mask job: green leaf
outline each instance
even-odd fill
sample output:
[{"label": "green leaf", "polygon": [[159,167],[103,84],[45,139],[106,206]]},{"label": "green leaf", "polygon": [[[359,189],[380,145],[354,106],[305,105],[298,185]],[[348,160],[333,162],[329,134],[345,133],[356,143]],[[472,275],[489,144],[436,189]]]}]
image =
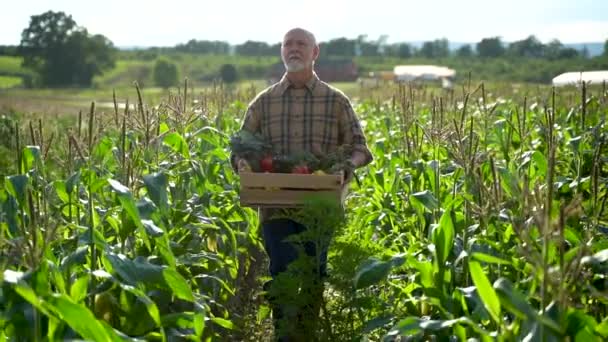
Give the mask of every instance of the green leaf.
[{"label": "green leaf", "polygon": [[188,145],[185,140],[178,132],[173,132],[166,135],[163,141],[168,146],[175,152],[179,153],[186,159],[190,159],[190,154]]},{"label": "green leaf", "polygon": [[33,166],[41,162],[41,154],[39,146],[26,146],[22,152],[22,159],[23,171],[28,172],[35,167]]},{"label": "green leaf", "polygon": [[385,316],[373,318],[373,319],[368,321],[364,324],[362,332],[363,334],[367,334],[390,323],[394,318],[393,314],[388,316]]},{"label": "green leaf", "polygon": [[176,262],[175,257],[172,250],[170,246],[170,241],[167,235],[163,234],[162,236],[155,238],[155,248],[159,253],[165,260],[169,267],[174,268],[176,267]]},{"label": "green leaf", "polygon": [[470,321],[465,317],[449,320],[428,320],[417,317],[408,317],[398,322],[395,326],[393,326],[386,336],[388,337],[396,335],[413,335],[423,331],[429,331],[436,332],[451,327],[456,324],[461,323],[470,324]]},{"label": "green leaf", "polygon": [[435,245],[435,250],[437,258],[437,262],[442,268],[448,258],[448,257],[451,252],[454,242],[454,228],[451,216],[452,209],[444,211],[440,219],[439,225],[434,229],[433,234],[433,242]]},{"label": "green leaf", "polygon": [[75,302],[79,302],[83,300],[86,296],[88,287],[89,277],[86,275],[76,279],[72,284],[70,288],[70,296]]},{"label": "green leaf", "polygon": [[597,324],[594,318],[584,312],[580,310],[574,309],[568,309],[567,319],[566,332],[569,336],[577,336],[578,333],[585,330],[590,333],[596,330]]},{"label": "green leaf", "polygon": [[417,260],[414,256],[408,256],[408,264],[418,270],[420,277],[420,284],[426,288],[430,288],[434,286],[433,273],[433,264],[429,261],[421,261]]},{"label": "green leaf", "polygon": [[154,174],[148,174],[143,176],[143,180],[151,200],[153,201],[156,206],[160,209],[164,215],[169,207],[167,190],[168,184],[168,180],[167,176],[163,173],[156,173]]},{"label": "green leaf", "polygon": [[156,303],[147,296],[145,292],[138,288],[128,285],[122,283],[118,283],[121,289],[134,295],[145,305],[148,313],[153,320],[157,325],[161,324],[160,312]]},{"label": "green leaf", "polygon": [[227,329],[233,330],[234,329],[234,325],[231,321],[218,317],[211,317],[210,320],[215,323]]},{"label": "green leaf", "polygon": [[508,279],[500,278],[494,282],[494,287],[502,305],[504,307],[509,311],[522,319],[535,319],[537,312],[520,292],[513,288],[512,284]]},{"label": "green leaf", "polygon": [[543,177],[546,175],[548,166],[547,160],[544,154],[539,151],[534,151],[532,155],[532,159],[534,160],[535,164],[540,176]]},{"label": "green leaf", "polygon": [[131,194],[129,189],[118,181],[112,179],[108,179],[108,182],[112,188],[118,195],[123,196],[127,196],[131,197]]},{"label": "green leaf", "polygon": [[69,199],[68,195],[66,191],[65,184],[63,181],[59,180],[52,182],[52,187],[54,188],[57,195],[61,200],[64,203],[68,203]]},{"label": "green leaf", "polygon": [[112,179],[107,180],[110,185],[112,189],[117,195],[122,207],[133,222],[136,226],[142,233],[141,235],[144,240],[145,245],[150,249],[150,243],[147,236],[148,234],[141,220],[136,204],[130,191],[128,188],[117,181]]},{"label": "green leaf", "polygon": [[89,246],[83,245],[76,248],[77,249],[66,256],[61,260],[60,267],[61,271],[68,274],[72,265],[83,265],[86,261],[87,255],[89,250]]},{"label": "green leaf", "polygon": [[378,283],[387,277],[390,272],[391,268],[391,262],[381,261],[374,258],[370,258],[362,264],[356,274],[354,279],[354,283],[355,289],[359,289],[367,287]]},{"label": "green leaf", "polygon": [[475,252],[471,254],[472,259],[483,262],[495,264],[511,265],[511,262],[508,261],[498,257],[492,255],[479,252]]},{"label": "green leaf", "polygon": [[152,287],[170,290],[179,298],[188,301],[194,301],[194,296],[186,280],[174,269],[145,262],[131,260],[121,254],[115,254],[111,252],[106,252],[105,257],[110,263],[112,268],[120,277],[126,283],[133,286],[141,284],[147,287]]},{"label": "green leaf", "polygon": [[96,318],[92,312],[83,305],[75,303],[68,297],[64,295],[54,295],[47,298],[47,302],[52,306],[52,310],[83,338],[88,340],[97,341],[115,341],[120,339],[112,330],[105,329],[103,325]]},{"label": "green leaf", "polygon": [[106,251],[105,256],[110,263],[113,269],[120,277],[124,281],[128,284],[134,286],[139,283],[147,285],[156,285],[168,289],[164,280],[163,273],[163,267],[145,262],[135,262],[124,255],[120,254],[116,254]]},{"label": "green leaf", "polygon": [[174,269],[168,268],[163,269],[163,275],[166,282],[172,290],[174,295],[183,300],[194,302],[194,297],[192,291],[186,280]]},{"label": "green leaf", "polygon": [[581,140],[582,142],[582,138],[581,136],[577,136],[568,140],[568,146],[569,144],[572,148],[573,152],[577,154],[579,153],[579,148]]},{"label": "green leaf", "polygon": [[15,175],[8,177],[8,182],[5,183],[6,189],[9,194],[14,197],[22,208],[26,205],[26,200],[27,188],[29,184],[29,177],[25,175]]},{"label": "green leaf", "polygon": [[402,335],[413,335],[421,331],[420,323],[421,319],[417,317],[408,317],[401,320],[394,326],[391,329],[387,334],[387,336],[394,336],[399,334]]},{"label": "green leaf", "polygon": [[160,228],[151,220],[141,220],[141,222],[143,226],[148,234],[149,235],[153,237],[159,237],[163,235],[164,231]]},{"label": "green leaf", "polygon": [[601,323],[596,326],[595,331],[598,334],[605,339],[608,339],[608,317],[601,322]]},{"label": "green leaf", "polygon": [[269,306],[265,305],[262,304],[258,309],[256,320],[257,323],[260,324],[267,318],[268,318],[271,312],[271,310]]},{"label": "green leaf", "polygon": [[66,192],[71,194],[75,187],[77,187],[80,181],[80,171],[77,171],[71,175],[70,176],[67,180],[65,186],[66,184]]},{"label": "green leaf", "polygon": [[47,316],[52,317],[51,313],[48,310],[46,305],[44,305],[44,301],[39,298],[34,291],[30,286],[23,282],[20,282],[15,285],[14,289],[16,293],[17,293],[34,307]]},{"label": "green leaf", "polygon": [[205,315],[201,312],[197,312],[194,316],[193,322],[195,330],[196,336],[200,339],[198,340],[202,340],[201,337],[206,327],[205,319],[206,319]]},{"label": "green leaf", "polygon": [[410,196],[410,200],[416,201],[416,202],[420,203],[430,211],[432,211],[436,209],[438,209],[439,205],[438,201],[435,197],[429,190],[425,190],[425,191],[415,193]]},{"label": "green leaf", "polygon": [[471,276],[478,292],[483,302],[485,307],[497,324],[501,324],[500,313],[501,311],[500,302],[494,289],[491,285],[478,261],[469,260],[469,267]]},{"label": "green leaf", "polygon": [[232,295],[234,295],[235,294],[233,289],[229,286],[227,282],[216,276],[211,275],[202,273],[204,274],[195,275],[194,279],[210,279],[218,282],[222,287],[225,290]]}]

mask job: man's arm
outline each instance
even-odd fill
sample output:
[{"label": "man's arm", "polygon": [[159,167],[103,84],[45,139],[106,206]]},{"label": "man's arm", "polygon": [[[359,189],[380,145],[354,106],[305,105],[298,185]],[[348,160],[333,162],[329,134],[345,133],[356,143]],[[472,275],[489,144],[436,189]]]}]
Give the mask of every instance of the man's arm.
[{"label": "man's arm", "polygon": [[353,168],[348,168],[343,171],[343,175],[345,183],[350,181],[354,176],[354,170],[370,163],[374,159],[367,145],[367,141],[362,129],[359,121],[349,100],[345,95],[340,104],[339,115],[340,145],[348,145],[352,147],[351,155],[348,160]]},{"label": "man's arm", "polygon": [[[260,131],[260,122],[259,115],[257,109],[258,98],[255,98],[249,105],[244,117],[243,123],[241,126],[240,130],[246,130],[252,133],[256,133]],[[231,165],[234,171],[238,173],[252,169],[246,160],[237,156],[231,150],[230,159]]]},{"label": "man's arm", "polygon": [[340,145],[350,145],[352,148],[352,153],[349,159],[354,168],[360,168],[370,163],[374,159],[367,145],[367,140],[364,134],[359,120],[350,102],[346,97],[340,107],[341,108],[340,119],[340,134],[341,138]]}]

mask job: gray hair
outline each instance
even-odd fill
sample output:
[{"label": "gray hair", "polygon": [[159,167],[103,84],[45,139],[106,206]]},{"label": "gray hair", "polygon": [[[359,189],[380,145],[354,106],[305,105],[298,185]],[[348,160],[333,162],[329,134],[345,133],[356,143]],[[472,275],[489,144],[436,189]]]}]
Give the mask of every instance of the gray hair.
[{"label": "gray hair", "polygon": [[305,34],[307,38],[312,44],[314,46],[318,45],[315,37],[314,34],[309,31],[302,28],[293,28],[286,33],[285,36],[290,33],[295,31],[299,31]]}]

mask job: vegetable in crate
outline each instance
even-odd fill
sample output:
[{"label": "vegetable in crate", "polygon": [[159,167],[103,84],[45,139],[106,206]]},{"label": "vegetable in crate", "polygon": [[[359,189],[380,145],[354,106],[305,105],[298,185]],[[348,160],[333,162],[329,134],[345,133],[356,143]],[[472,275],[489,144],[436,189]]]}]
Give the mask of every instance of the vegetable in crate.
[{"label": "vegetable in crate", "polygon": [[245,159],[252,169],[252,171],[257,172],[265,171],[264,167],[268,168],[269,166],[267,161],[263,166],[262,161],[268,156],[272,156],[272,146],[258,134],[254,134],[246,130],[240,130],[230,138],[230,147],[235,157],[241,158]]},{"label": "vegetable in crate", "polygon": [[273,163],[273,156],[270,154],[268,154],[261,159],[260,163],[260,167],[262,172],[274,172]]},{"label": "vegetable in crate", "polygon": [[293,161],[293,165],[290,171],[291,173],[302,174],[311,174],[314,170],[318,169],[319,163],[319,159],[313,154],[309,152],[299,152],[292,157]]}]

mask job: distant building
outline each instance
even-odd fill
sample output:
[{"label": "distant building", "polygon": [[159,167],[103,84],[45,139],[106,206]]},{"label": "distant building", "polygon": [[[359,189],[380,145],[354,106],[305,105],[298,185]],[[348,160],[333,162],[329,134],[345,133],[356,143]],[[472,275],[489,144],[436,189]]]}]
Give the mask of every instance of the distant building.
[{"label": "distant building", "polygon": [[583,82],[589,82],[592,84],[601,84],[604,82],[608,82],[608,70],[604,70],[600,71],[593,71],[573,72],[569,72],[563,73],[553,78],[552,83],[555,86],[577,85]]},{"label": "distant building", "polygon": [[[342,60],[316,60],[314,69],[320,79],[326,82],[347,82],[356,81],[358,77],[358,69],[355,63],[349,59]],[[270,83],[278,82],[285,72],[285,66],[281,63],[277,63],[271,67],[267,78]]]},{"label": "distant building", "polygon": [[456,73],[455,70],[443,66],[427,65],[399,65],[394,67],[395,82],[427,81],[441,81],[443,86],[451,86]]}]

